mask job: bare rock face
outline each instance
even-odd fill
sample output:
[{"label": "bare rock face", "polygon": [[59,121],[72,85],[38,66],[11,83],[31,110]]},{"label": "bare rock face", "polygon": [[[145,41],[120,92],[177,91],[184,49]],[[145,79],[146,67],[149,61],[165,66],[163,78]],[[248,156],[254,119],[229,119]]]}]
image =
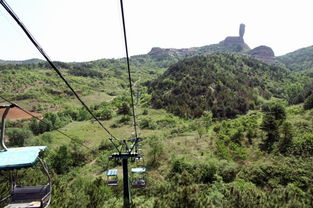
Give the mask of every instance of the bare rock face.
[{"label": "bare rock face", "polygon": [[272,64],[276,63],[275,55],[273,51],[270,47],[266,46],[260,46],[250,50],[249,46],[244,42],[245,26],[244,24],[240,24],[239,31],[239,36],[228,36],[222,41],[218,44],[213,44],[208,46],[188,48],[179,49],[169,48],[162,48],[156,47],[152,48],[148,55],[155,60],[160,61],[165,60],[169,60],[173,61],[178,60],[196,55],[203,55],[203,54],[236,52],[244,54],[268,64]]},{"label": "bare rock face", "polygon": [[249,47],[244,41],[245,26],[244,24],[240,24],[239,32],[239,36],[230,36],[226,37],[224,41],[220,42],[220,44],[233,49],[236,51],[240,52],[241,51],[246,51],[251,49]]},{"label": "bare rock face", "polygon": [[240,24],[239,35],[242,40],[243,40],[243,38],[245,31],[245,25],[244,24]]},{"label": "bare rock face", "polygon": [[153,47],[149,53],[147,54],[151,55],[161,53],[165,52],[163,51],[165,50],[159,47]]},{"label": "bare rock face", "polygon": [[165,48],[153,47],[149,53],[148,54],[150,57],[156,60],[163,60],[176,58],[177,59],[187,57],[196,54],[199,49],[199,48],[196,47],[190,48],[177,49],[171,48]]},{"label": "bare rock face", "polygon": [[270,47],[266,46],[261,46],[257,47],[248,52],[248,53],[251,57],[266,63],[269,64],[274,64],[276,62],[274,52]]}]

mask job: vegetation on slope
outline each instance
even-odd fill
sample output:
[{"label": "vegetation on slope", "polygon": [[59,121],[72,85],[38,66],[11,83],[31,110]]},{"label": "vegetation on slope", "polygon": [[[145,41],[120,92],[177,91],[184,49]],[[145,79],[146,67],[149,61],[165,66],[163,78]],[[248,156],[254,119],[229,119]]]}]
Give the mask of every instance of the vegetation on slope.
[{"label": "vegetation on slope", "polygon": [[[209,112],[197,119],[187,120],[176,117],[161,110],[139,108],[139,123],[143,123],[140,129],[140,134],[144,139],[143,146],[148,172],[146,178],[147,186],[144,190],[132,189],[134,207],[148,208],[157,207],[167,208],[196,207],[286,207],[311,207],[313,184],[312,166],[313,148],[312,110],[304,110],[302,105],[285,108],[281,103],[272,103],[263,107],[261,111],[251,111],[246,115],[220,122],[214,121]],[[103,137],[103,131],[89,119],[85,121],[76,121],[68,124],[64,127],[60,126],[62,131],[73,136],[96,152],[92,152],[76,144],[54,131],[46,132],[35,137],[26,139],[26,145],[49,145],[49,151],[44,155],[52,173],[53,185],[53,198],[51,207],[122,207],[122,183],[114,188],[106,187],[106,176],[102,173],[108,168],[117,168],[121,171],[119,162],[109,161],[108,157],[114,150],[113,146]],[[125,115],[118,113],[122,102],[129,102],[121,97],[109,103],[104,103],[95,107],[99,112],[103,109],[111,109],[113,117],[106,121],[105,125],[121,124],[116,128],[112,129],[114,134],[122,138],[132,133],[131,122],[119,123]],[[37,169],[30,169],[24,172],[21,183],[29,184],[44,182]],[[17,127],[26,129],[30,127],[28,122],[9,122],[8,132]],[[9,187],[6,182],[0,184],[1,194]],[[49,115],[46,119],[57,120],[54,116]],[[29,130],[19,133],[29,136]],[[136,167],[137,163],[130,163],[130,167]],[[14,134],[9,133],[10,141]],[[7,175],[2,171],[1,177]],[[65,113],[59,113],[59,118]],[[276,139],[271,140],[274,134]],[[203,133],[198,129],[203,128]]]},{"label": "vegetation on slope", "polygon": [[192,118],[201,116],[204,111],[212,111],[214,118],[232,118],[239,114],[245,114],[249,109],[253,109],[260,104],[260,97],[269,98],[273,95],[277,97],[283,97],[284,95],[281,85],[288,72],[285,68],[267,65],[246,56],[242,56],[237,54],[214,54],[206,56],[198,56],[181,61],[173,65],[161,76],[148,84],[152,95],[152,106],[156,108],[164,108],[170,112],[180,116]]},{"label": "vegetation on slope", "polygon": [[292,70],[302,70],[309,69],[313,68],[313,61],[312,56],[313,58],[313,46],[308,47],[304,48],[303,48],[287,54],[276,58],[283,63],[289,68]]},{"label": "vegetation on slope", "polygon": [[[304,73],[291,73],[280,67],[266,65],[250,58],[234,54],[224,55],[220,54],[190,58],[173,65],[167,72],[158,79],[150,82],[152,93],[152,105],[156,96],[169,99],[176,114],[191,118],[182,118],[160,109],[150,109],[150,97],[145,88],[140,88],[135,98],[139,135],[144,138],[142,149],[145,156],[146,177],[147,187],[141,190],[132,189],[133,205],[137,208],[213,207],[217,208],[242,207],[260,207],[264,208],[279,207],[312,207],[313,179],[312,159],[313,155],[312,100],[310,72]],[[51,171],[53,183],[53,196],[51,207],[121,208],[123,199],[121,182],[115,189],[106,186],[106,177],[103,172],[109,168],[116,168],[121,172],[120,162],[108,160],[109,155],[114,152],[114,148],[108,141],[103,131],[90,117],[86,111],[76,105],[63,104],[71,101],[71,95],[66,93],[57,77],[42,63],[23,65],[0,65],[0,75],[2,93],[20,103],[38,102],[38,104],[61,102],[63,107],[43,115],[47,124],[43,125],[33,120],[8,122],[7,137],[9,146],[47,145],[49,148],[44,157]],[[132,126],[129,96],[122,93],[127,89],[125,65],[119,60],[99,60],[94,62],[82,63],[58,63],[67,77],[84,98],[90,98],[97,93],[103,93],[110,98],[96,97],[97,102],[90,102],[95,98],[86,100],[92,110],[117,138],[129,138],[133,130]],[[139,57],[132,60],[133,64],[141,70],[134,74],[135,86],[160,74],[171,61],[159,64],[151,58]],[[40,174],[39,167],[22,171],[21,184],[42,184],[46,182]],[[0,172],[0,196],[10,190],[6,172]],[[305,100],[304,105],[286,106],[287,102],[291,104],[296,94],[304,94],[303,100],[296,99],[298,104]],[[274,96],[281,98],[281,102],[268,103],[263,98]],[[16,97],[35,92],[36,98],[15,99]],[[54,130],[59,129],[74,137],[74,142]],[[212,106],[221,107],[219,112],[204,104],[213,99]],[[140,164],[131,162],[129,167],[135,167]],[[92,149],[83,148],[78,143],[82,143]],[[189,99],[179,99],[182,92],[184,96]],[[215,119],[228,116],[233,119]],[[170,111],[165,102],[163,106]],[[61,95],[50,90],[61,92]],[[123,181],[120,174],[119,181]],[[203,107],[200,111],[197,106]]]},{"label": "vegetation on slope", "polygon": [[[49,67],[46,62],[23,64],[0,64],[0,93],[7,98],[25,105],[28,109],[42,112],[64,108],[66,104],[77,104],[71,92],[57,75]],[[57,62],[55,63],[80,96],[90,104],[98,104],[103,101],[112,99],[117,95],[119,95],[128,90],[128,78],[126,65],[124,59],[114,60],[104,59],[98,61],[82,63],[69,63]],[[150,63],[139,63],[139,61],[134,61],[134,67],[132,75],[136,90],[140,83],[153,78],[164,71],[164,69],[150,67]],[[102,99],[94,98],[99,95]]]}]

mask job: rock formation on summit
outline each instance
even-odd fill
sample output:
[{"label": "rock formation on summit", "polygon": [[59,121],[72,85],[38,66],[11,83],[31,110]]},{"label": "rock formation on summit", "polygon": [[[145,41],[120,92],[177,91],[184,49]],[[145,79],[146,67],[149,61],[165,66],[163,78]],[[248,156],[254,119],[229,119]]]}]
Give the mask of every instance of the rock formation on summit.
[{"label": "rock formation on summit", "polygon": [[220,44],[230,48],[234,49],[239,52],[242,51],[250,50],[249,46],[244,42],[244,40],[245,26],[244,24],[240,24],[239,32],[239,36],[229,36],[225,38],[225,40],[220,42]]},{"label": "rock formation on summit", "polygon": [[259,60],[268,64],[274,64],[276,62],[275,59],[274,51],[269,47],[267,46],[261,46],[257,47],[248,52],[248,56],[249,55],[253,58]]},{"label": "rock formation on summit", "polygon": [[244,24],[240,24],[239,35],[242,40],[243,40],[243,38],[245,31],[245,25]]},{"label": "rock formation on summit", "polygon": [[248,45],[244,42],[245,26],[244,24],[240,24],[239,32],[239,36],[229,36],[219,43],[200,47],[185,48],[181,49],[167,48],[162,48],[156,47],[152,48],[150,52],[147,55],[151,58],[157,61],[165,61],[164,63],[169,65],[164,65],[165,68],[176,61],[183,59],[187,57],[191,57],[196,55],[200,55],[216,53],[239,53],[244,54],[268,64],[272,64],[276,63],[276,59],[273,51],[270,47],[266,46],[260,46],[255,48],[251,50]]}]

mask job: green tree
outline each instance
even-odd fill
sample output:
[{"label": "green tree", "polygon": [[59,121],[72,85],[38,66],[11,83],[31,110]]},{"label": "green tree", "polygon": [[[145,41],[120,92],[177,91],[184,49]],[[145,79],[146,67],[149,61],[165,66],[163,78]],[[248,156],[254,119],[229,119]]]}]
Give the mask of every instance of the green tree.
[{"label": "green tree", "polygon": [[122,102],[122,104],[121,102],[119,106],[118,104],[117,114],[128,115],[132,114],[131,113],[130,107],[129,106],[126,102]]},{"label": "green tree", "polygon": [[284,122],[284,124],[282,126],[282,134],[283,134],[279,141],[278,148],[280,153],[285,154],[287,151],[289,147],[291,147],[293,139],[293,133],[294,135],[292,124],[289,122]]},{"label": "green tree", "polygon": [[197,127],[198,138],[197,136],[198,139],[197,140],[197,143],[207,131],[207,130],[204,126],[201,126]]},{"label": "green tree", "polygon": [[304,103],[303,108],[306,110],[312,109],[313,107],[313,94],[310,95],[310,96],[306,98]]},{"label": "green tree", "polygon": [[105,179],[104,181],[101,177],[99,177],[91,183],[89,187],[87,187],[87,193],[89,197],[89,203],[87,206],[87,208],[89,208],[102,207],[106,200],[107,201],[111,196],[112,198],[112,194],[109,188],[107,187],[106,183]]},{"label": "green tree", "polygon": [[212,122],[213,116],[213,115],[211,111],[204,111],[202,117],[201,115],[201,119],[200,119],[204,124],[204,125],[207,130],[210,126]]},{"label": "green tree", "polygon": [[150,157],[148,162],[149,166],[153,167],[157,167],[159,165],[159,161],[158,157],[160,157],[164,151],[164,146],[160,139],[158,137],[154,136],[149,141],[150,151],[148,152],[148,156]]},{"label": "green tree", "polygon": [[55,171],[58,174],[63,174],[69,171],[73,163],[72,156],[71,158],[71,154],[68,150],[67,146],[63,145],[64,146],[61,146],[56,150],[51,159],[51,166]]},{"label": "green tree", "polygon": [[83,107],[79,109],[78,114],[77,120],[80,121],[88,120],[91,119],[91,116],[84,107]]},{"label": "green tree", "polygon": [[53,125],[52,121],[49,121],[51,120],[45,118],[44,120],[43,118],[43,122],[39,122],[38,125],[38,134],[41,134],[47,131],[49,131],[53,130]]},{"label": "green tree", "polygon": [[33,132],[33,134],[37,135],[40,134],[39,125],[38,121],[36,119],[32,119],[29,125],[29,129]]},{"label": "green tree", "polygon": [[266,137],[260,147],[263,151],[271,152],[273,149],[273,144],[278,141],[280,140],[279,128],[282,124],[286,118],[286,114],[284,106],[278,103],[272,103],[265,105],[262,110],[264,114],[263,119],[261,126],[261,129],[267,133]]},{"label": "green tree", "polygon": [[32,137],[33,135],[31,131],[27,129],[23,128],[12,128],[7,130],[7,134],[9,138],[9,144],[13,146],[24,146],[25,140],[26,140]]},{"label": "green tree", "polygon": [[112,112],[113,111],[107,108],[104,109],[102,109],[98,111],[97,115],[99,119],[104,120],[108,120],[112,118],[113,117]]},{"label": "green tree", "polygon": [[157,128],[157,125],[155,121],[150,117],[145,117],[147,118],[142,118],[140,122],[139,123],[139,127],[142,129],[151,129],[153,130]]}]

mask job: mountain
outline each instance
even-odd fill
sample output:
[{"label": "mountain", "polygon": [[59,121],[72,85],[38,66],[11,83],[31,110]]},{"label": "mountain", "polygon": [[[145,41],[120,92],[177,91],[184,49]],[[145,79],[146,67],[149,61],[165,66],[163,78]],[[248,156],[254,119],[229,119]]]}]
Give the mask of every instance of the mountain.
[{"label": "mountain", "polygon": [[216,53],[233,53],[235,52],[240,53],[244,53],[250,50],[249,46],[244,42],[245,25],[241,23],[239,30],[239,36],[230,36],[225,38],[224,40],[217,44],[213,44],[205,46],[180,49],[170,48],[162,48],[156,47],[152,48],[148,54],[140,56],[135,56],[131,58],[136,59],[139,57],[151,59],[153,61],[160,63],[166,63],[161,66],[168,67],[172,64],[182,59],[194,56],[201,55]]},{"label": "mountain", "polygon": [[[147,54],[137,55],[131,57],[132,64],[136,67],[148,67],[156,69],[163,68],[167,68],[173,64],[183,59],[199,55],[203,55],[217,53],[237,53],[244,54],[258,60],[268,64],[282,63],[291,70],[300,70],[313,68],[313,46],[300,49],[282,56],[276,57],[273,50],[268,46],[264,46],[264,45],[251,49],[244,40],[245,28],[245,24],[240,24],[238,36],[228,36],[222,41],[216,44],[213,44],[200,47],[182,48],[183,49],[153,47]],[[125,59],[102,59],[88,62],[72,63],[56,62],[60,67],[67,68],[73,68],[74,65],[81,66],[87,66],[88,68],[97,67],[105,67],[117,63],[123,63]],[[40,59],[29,59],[27,60],[18,61],[12,60],[0,60],[0,65],[7,64],[42,64],[38,67],[50,67]]]},{"label": "mountain", "polygon": [[[250,48],[244,40],[245,28],[245,24],[240,24],[238,36],[228,36],[222,41],[216,44],[213,44],[200,47],[184,48],[183,49],[167,48],[154,47],[146,54],[132,56],[131,58],[133,62],[136,66],[145,66],[157,68],[167,68],[171,65],[182,59],[194,56],[201,55],[217,53],[238,53],[245,54],[263,62],[270,64],[275,63],[275,58],[273,50],[269,47],[265,46],[261,46],[251,50]],[[97,65],[103,65],[111,64],[111,62],[115,62],[124,61],[123,59],[101,59],[99,60],[81,63],[67,63],[73,65],[84,65],[88,66]],[[30,59],[23,61],[4,61],[0,60],[0,64],[35,64],[44,62],[39,59]],[[66,63],[60,62],[56,62],[62,67],[69,68],[70,66]]]},{"label": "mountain", "polygon": [[282,56],[277,57],[278,61],[282,62],[283,63],[289,68],[292,70],[301,70],[313,68],[313,46],[311,46],[309,47],[303,48],[287,54]]},{"label": "mountain", "polygon": [[[182,49],[166,48],[165,49],[157,47],[152,48],[150,52],[146,55],[142,55],[141,58],[145,57],[159,63],[163,63],[162,66],[164,67],[168,67],[172,64],[182,59],[198,55],[203,55],[217,53],[238,53],[247,55],[253,58],[268,64],[272,64],[276,63],[276,59],[273,51],[270,47],[266,46],[260,46],[255,48],[251,50],[250,48],[244,40],[245,28],[245,24],[240,24],[239,31],[239,36],[228,36],[222,41],[217,44],[213,44],[205,46],[199,47],[186,48]],[[134,56],[133,59],[135,59],[139,56]]]},{"label": "mountain", "polygon": [[23,60],[0,60],[0,64],[34,64],[44,62],[43,60],[35,58],[31,59]]},{"label": "mountain", "polygon": [[268,98],[273,95],[277,96],[281,96],[280,86],[283,79],[288,73],[286,69],[278,66],[265,64],[250,57],[238,54],[210,54],[212,55],[198,56],[185,59],[171,66],[165,73],[155,80],[147,83],[152,95],[152,106],[155,108],[163,108],[172,113],[179,116],[192,118],[201,116],[204,111],[212,111],[214,117],[219,118],[232,118],[239,114],[245,114],[249,109],[253,109],[260,104],[260,97]]},{"label": "mountain", "polygon": [[270,64],[274,64],[276,62],[274,52],[270,47],[266,46],[260,46],[248,51],[248,55],[249,55],[253,58],[264,62],[265,63]]}]

